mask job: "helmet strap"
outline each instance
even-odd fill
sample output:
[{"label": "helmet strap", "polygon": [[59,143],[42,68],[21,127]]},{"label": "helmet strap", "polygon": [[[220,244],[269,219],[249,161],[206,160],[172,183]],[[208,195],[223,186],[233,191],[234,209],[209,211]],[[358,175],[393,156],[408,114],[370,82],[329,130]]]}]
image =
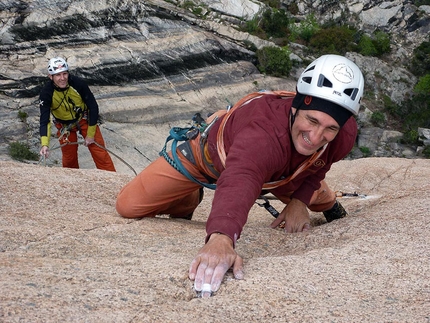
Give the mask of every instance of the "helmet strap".
[{"label": "helmet strap", "polygon": [[291,129],[295,121],[296,117],[297,114],[299,109],[297,108],[296,107],[296,111],[294,114],[291,108],[290,111],[290,129]]},{"label": "helmet strap", "polygon": [[290,112],[290,121],[291,119],[290,128],[291,128],[294,122],[300,107],[302,106],[303,102],[305,97],[297,92],[296,91],[296,95],[293,100],[292,107],[293,109],[293,106],[296,110],[297,111],[295,113],[293,113],[291,108]]}]

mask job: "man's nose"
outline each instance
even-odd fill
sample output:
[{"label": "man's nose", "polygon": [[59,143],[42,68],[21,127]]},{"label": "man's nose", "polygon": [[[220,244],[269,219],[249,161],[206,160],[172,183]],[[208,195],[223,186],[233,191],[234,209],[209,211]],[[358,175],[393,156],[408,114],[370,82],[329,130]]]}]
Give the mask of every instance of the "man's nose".
[{"label": "man's nose", "polygon": [[310,138],[313,144],[316,144],[324,140],[324,128],[320,126],[316,126],[310,134]]}]

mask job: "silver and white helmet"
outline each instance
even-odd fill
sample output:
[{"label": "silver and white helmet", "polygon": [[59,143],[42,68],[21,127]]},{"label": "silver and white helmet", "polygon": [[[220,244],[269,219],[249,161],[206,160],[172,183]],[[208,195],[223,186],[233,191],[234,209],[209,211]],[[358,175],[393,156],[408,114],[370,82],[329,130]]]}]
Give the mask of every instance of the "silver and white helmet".
[{"label": "silver and white helmet", "polygon": [[297,85],[297,90],[300,94],[314,96],[334,103],[346,109],[355,115],[358,115],[360,105],[360,101],[363,95],[364,87],[364,78],[358,66],[350,60],[345,57],[337,55],[323,55],[311,63],[300,76]]},{"label": "silver and white helmet", "polygon": [[68,71],[69,69],[67,62],[62,58],[60,57],[54,57],[56,58],[51,58],[48,65],[48,72],[50,75],[54,75],[63,72]]}]

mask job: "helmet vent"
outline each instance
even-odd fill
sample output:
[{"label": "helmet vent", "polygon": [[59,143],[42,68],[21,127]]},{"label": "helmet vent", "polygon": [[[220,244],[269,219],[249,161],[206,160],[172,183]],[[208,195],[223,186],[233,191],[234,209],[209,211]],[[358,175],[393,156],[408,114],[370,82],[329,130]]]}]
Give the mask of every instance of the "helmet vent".
[{"label": "helmet vent", "polygon": [[310,84],[311,84],[312,78],[313,77],[303,77],[302,80],[307,83]]},{"label": "helmet vent", "polygon": [[352,91],[350,96],[353,101],[355,101],[357,95],[359,91],[359,89],[357,88],[353,88],[355,89],[351,89]]},{"label": "helmet vent", "polygon": [[303,73],[306,73],[315,69],[315,65],[312,66],[304,71]]},{"label": "helmet vent", "polygon": [[333,86],[332,82],[331,82],[322,74],[320,74],[318,80],[317,86],[320,87],[325,87],[332,88]]}]

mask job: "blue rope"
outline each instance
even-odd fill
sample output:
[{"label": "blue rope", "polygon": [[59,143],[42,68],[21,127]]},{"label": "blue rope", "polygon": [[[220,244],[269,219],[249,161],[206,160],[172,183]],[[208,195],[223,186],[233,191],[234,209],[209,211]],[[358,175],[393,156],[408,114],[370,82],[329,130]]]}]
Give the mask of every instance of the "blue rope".
[{"label": "blue rope", "polygon": [[[216,186],[215,184],[204,183],[193,177],[186,169],[181,162],[177,154],[176,150],[178,141],[185,141],[189,140],[189,136],[187,134],[196,130],[199,131],[196,127],[184,128],[174,127],[169,131],[169,135],[166,140],[165,144],[163,148],[160,152],[159,155],[164,157],[167,162],[174,168],[190,180],[200,185],[210,189],[215,190]],[[171,150],[173,159],[168,155],[167,150],[167,143],[172,140]]]}]

